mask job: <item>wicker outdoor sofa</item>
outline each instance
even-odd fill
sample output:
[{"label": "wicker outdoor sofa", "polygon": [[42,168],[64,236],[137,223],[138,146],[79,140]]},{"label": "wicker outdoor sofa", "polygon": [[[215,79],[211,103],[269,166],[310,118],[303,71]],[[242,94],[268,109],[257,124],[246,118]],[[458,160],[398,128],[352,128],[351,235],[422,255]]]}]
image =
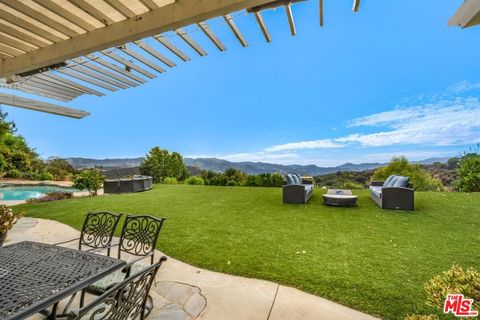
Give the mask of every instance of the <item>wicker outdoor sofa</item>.
[{"label": "wicker outdoor sofa", "polygon": [[293,204],[306,204],[311,197],[312,197],[314,185],[312,180],[305,179],[301,176],[297,174],[286,174],[285,177],[285,184],[283,187],[283,202]]},{"label": "wicker outdoor sofa", "polygon": [[405,210],[414,210],[414,191],[408,177],[394,175],[390,175],[385,181],[375,181],[371,182],[370,190],[371,192],[371,197],[382,209]]}]

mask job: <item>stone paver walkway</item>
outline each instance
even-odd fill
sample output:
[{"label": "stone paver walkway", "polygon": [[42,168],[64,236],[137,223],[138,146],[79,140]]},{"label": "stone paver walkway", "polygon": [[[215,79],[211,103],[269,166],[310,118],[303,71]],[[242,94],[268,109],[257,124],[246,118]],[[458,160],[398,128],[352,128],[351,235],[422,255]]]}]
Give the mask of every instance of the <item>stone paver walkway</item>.
[{"label": "stone paver walkway", "polygon": [[[161,268],[157,277],[157,284],[152,289],[152,295],[155,301],[155,309],[148,319],[163,320],[191,320],[195,319],[206,320],[307,320],[372,320],[376,318],[325,299],[267,281],[238,277],[210,271],[194,267],[169,257]],[[55,221],[40,219],[23,218],[8,235],[6,245],[25,240],[49,243],[60,242],[78,237],[79,232],[70,227]]]}]

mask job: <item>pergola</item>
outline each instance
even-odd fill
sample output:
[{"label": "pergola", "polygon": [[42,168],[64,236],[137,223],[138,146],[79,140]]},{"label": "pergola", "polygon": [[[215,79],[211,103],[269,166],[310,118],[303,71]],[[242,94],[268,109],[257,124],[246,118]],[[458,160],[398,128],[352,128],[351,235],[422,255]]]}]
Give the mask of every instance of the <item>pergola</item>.
[{"label": "pergola", "polygon": [[[0,87],[15,90],[13,94],[0,93],[0,104],[7,105],[76,118],[87,116],[87,112],[23,97],[16,94],[26,93],[64,102],[68,102],[82,95],[102,96],[107,93],[139,86],[176,66],[170,55],[178,57],[182,63],[192,59],[182,49],[174,45],[166,33],[174,34],[201,56],[208,54],[187,30],[193,24],[222,52],[227,48],[206,21],[214,18],[222,19],[242,46],[248,47],[247,39],[235,22],[235,12],[245,11],[255,19],[266,41],[270,43],[272,39],[262,15],[263,11],[282,7],[292,35],[297,34],[291,5],[307,0],[72,0],[1,0],[0,5]],[[320,26],[324,25],[324,11],[323,0],[319,0],[318,12]],[[358,12],[360,0],[353,0],[353,11]],[[478,4],[480,0],[469,0]]]},{"label": "pergola", "polygon": [[[272,41],[261,11],[279,7],[285,8],[286,19],[292,35],[297,34],[291,5],[305,0],[98,0],[1,0],[0,5],[0,87],[15,90],[13,94],[0,93],[0,104],[12,106],[77,118],[87,116],[87,112],[23,97],[16,94],[27,93],[59,101],[68,102],[82,95],[102,96],[107,93],[139,86],[177,65],[168,55],[178,56],[180,62],[187,62],[192,58],[170,41],[167,32],[175,34],[201,57],[208,54],[187,30],[193,24],[222,52],[227,48],[205,21],[216,18],[222,19],[243,47],[248,47],[247,39],[236,24],[233,13],[244,10],[255,18],[267,42]],[[320,24],[323,25],[323,0],[319,0]],[[360,0],[353,0],[353,10],[358,11]]]}]

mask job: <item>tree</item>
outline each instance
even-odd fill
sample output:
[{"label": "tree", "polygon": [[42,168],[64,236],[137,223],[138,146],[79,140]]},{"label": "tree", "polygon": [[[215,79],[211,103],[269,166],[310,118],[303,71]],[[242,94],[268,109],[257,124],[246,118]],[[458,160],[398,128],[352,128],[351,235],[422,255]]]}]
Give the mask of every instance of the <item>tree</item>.
[{"label": "tree", "polygon": [[421,165],[409,163],[406,157],[394,157],[387,166],[381,167],[376,169],[371,179],[373,181],[379,180],[384,181],[389,176],[393,174],[405,176],[409,177],[414,189],[418,191],[442,191],[443,186],[440,180],[431,176]]},{"label": "tree", "polygon": [[46,161],[46,165],[47,171],[53,175],[56,181],[57,180],[66,180],[68,176],[74,174],[76,171],[72,165],[66,160],[61,158],[55,157],[51,157]]},{"label": "tree", "polygon": [[160,183],[167,177],[171,177],[175,178],[179,181],[183,181],[189,176],[188,171],[184,163],[183,158],[178,152],[173,152],[170,155],[168,151],[157,146],[151,149],[140,165],[140,172],[144,175],[152,176],[154,183]]},{"label": "tree", "polygon": [[175,177],[178,181],[182,181],[186,180],[189,176],[188,170],[183,160],[183,159],[182,155],[177,152],[174,151],[169,157],[167,164],[167,176],[170,177]]},{"label": "tree", "polygon": [[102,186],[104,178],[101,174],[99,170],[95,169],[85,169],[79,174],[74,177],[73,183],[73,187],[80,190],[88,190],[91,196],[96,196],[99,190]]},{"label": "tree", "polygon": [[471,153],[466,155],[459,161],[459,166],[457,170],[457,177],[454,184],[456,190],[462,192],[480,192],[480,154],[475,153]]}]

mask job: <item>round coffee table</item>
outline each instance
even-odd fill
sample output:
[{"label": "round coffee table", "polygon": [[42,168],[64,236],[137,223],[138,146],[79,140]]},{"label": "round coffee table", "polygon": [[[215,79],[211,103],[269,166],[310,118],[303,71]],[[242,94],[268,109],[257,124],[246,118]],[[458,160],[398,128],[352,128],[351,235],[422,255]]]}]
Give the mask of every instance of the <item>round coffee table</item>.
[{"label": "round coffee table", "polygon": [[326,205],[333,206],[348,207],[352,207],[357,206],[357,196],[352,194],[351,190],[331,189],[329,189],[326,194],[323,195],[324,204]]}]

